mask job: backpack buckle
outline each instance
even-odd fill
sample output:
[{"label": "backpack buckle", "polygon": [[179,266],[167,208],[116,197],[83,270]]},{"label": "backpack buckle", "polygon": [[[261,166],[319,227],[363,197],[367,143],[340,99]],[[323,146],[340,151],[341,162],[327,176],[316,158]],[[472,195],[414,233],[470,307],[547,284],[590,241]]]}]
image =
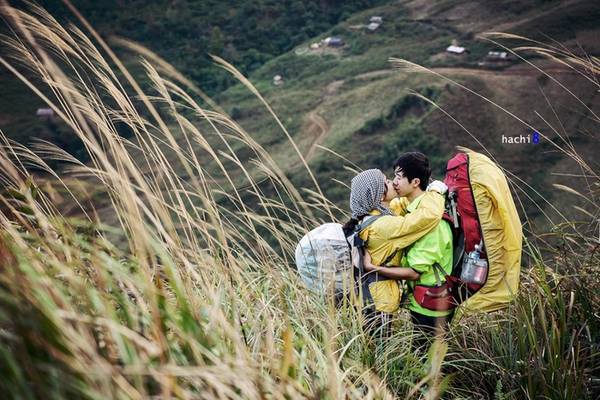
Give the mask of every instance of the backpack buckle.
[{"label": "backpack buckle", "polygon": [[355,234],[354,237],[353,244],[356,248],[360,248],[364,247],[364,240],[360,238],[358,234]]}]

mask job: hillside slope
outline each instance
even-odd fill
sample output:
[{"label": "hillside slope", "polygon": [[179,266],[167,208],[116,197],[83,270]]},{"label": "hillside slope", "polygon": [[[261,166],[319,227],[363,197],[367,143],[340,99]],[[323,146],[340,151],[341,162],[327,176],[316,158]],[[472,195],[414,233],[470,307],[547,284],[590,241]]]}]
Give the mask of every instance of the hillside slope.
[{"label": "hillside slope", "polygon": [[[342,208],[346,207],[347,189],[341,182],[348,182],[352,173],[342,167],[349,162],[361,168],[378,167],[389,173],[393,160],[402,151],[417,149],[430,154],[437,177],[441,176],[446,162],[457,144],[489,153],[505,167],[520,187],[533,186],[538,193],[529,198],[520,192],[524,207],[533,218],[550,209],[546,200],[563,209],[560,198],[549,191],[550,183],[563,183],[578,188],[586,183],[569,175],[581,173],[557,149],[565,146],[560,137],[575,144],[581,152],[597,153],[589,123],[590,114],[598,111],[598,96],[591,85],[586,84],[585,72],[573,71],[525,54],[526,60],[497,61],[485,59],[489,50],[502,50],[498,45],[478,38],[482,32],[503,30],[548,41],[557,40],[573,51],[598,55],[600,7],[588,1],[438,1],[413,0],[389,2],[352,14],[330,29],[300,44],[288,52],[273,58],[249,74],[250,80],[265,97],[298,145],[328,197]],[[301,170],[302,162],[271,115],[247,89],[237,84],[214,97],[253,138],[267,149],[298,186],[312,188],[312,184]],[[34,136],[55,142],[70,152],[81,152],[81,145],[59,124],[47,124],[32,117],[41,103],[4,71],[0,77],[4,93],[0,101],[0,129],[10,137],[25,141]],[[393,70],[389,57],[406,59],[430,68],[436,75]],[[534,145],[503,143],[501,138],[533,134],[532,126],[543,135],[542,143]],[[343,47],[311,49],[311,45],[331,36],[340,36],[344,42]],[[249,161],[253,153],[242,143],[231,141],[241,160]],[[191,56],[182,51],[172,60],[175,66],[188,70]],[[444,51],[452,43],[465,47],[468,51],[460,56]],[[383,23],[373,32],[365,28],[373,16],[382,16]],[[147,47],[162,49],[172,39],[157,37]],[[439,109],[409,94],[414,90],[436,102]],[[93,15],[109,36],[111,23],[102,22],[103,13]],[[121,51],[129,66],[137,62],[137,56]],[[277,86],[273,84],[274,75],[282,75],[284,84]],[[459,87],[456,82],[489,99],[483,99]],[[322,150],[323,145],[347,160]],[[524,42],[501,41],[510,47]],[[238,185],[248,184],[240,175]],[[216,139],[213,144],[218,148],[223,146]],[[216,168],[214,180],[220,182]]]},{"label": "hillside slope", "polygon": [[[401,151],[419,149],[431,155],[437,176],[441,176],[445,163],[457,145],[488,152],[514,175],[514,182],[531,194],[530,184],[540,193],[529,199],[523,192],[519,193],[530,216],[542,216],[542,210],[549,211],[547,200],[562,210],[561,197],[548,191],[553,182],[581,188],[585,181],[556,175],[581,173],[557,148],[566,146],[562,139],[574,143],[581,152],[591,154],[597,151],[589,123],[592,111],[598,113],[598,95],[587,81],[584,71],[576,71],[524,54],[526,61],[514,58],[511,62],[480,66],[488,51],[505,50],[492,43],[477,39],[480,33],[508,28],[517,33],[530,34],[547,23],[552,32],[557,33],[555,24],[560,22],[565,29],[553,37],[578,52],[598,54],[596,39],[600,32],[590,21],[600,21],[598,7],[582,1],[550,2],[517,6],[514,2],[503,2],[508,8],[475,2],[441,2],[405,1],[379,7],[354,16],[323,35],[306,43],[305,47],[328,35],[338,35],[348,43],[344,48],[323,54],[301,47],[268,63],[250,77],[286,124],[316,173],[329,196],[344,207],[348,189],[331,179],[347,182],[352,174],[342,168],[344,162],[325,151],[314,151],[314,143],[328,147],[362,168],[379,167],[389,173],[392,162]],[[298,158],[268,114],[238,86],[220,96],[221,103],[230,105],[239,122],[275,155],[281,164],[290,166],[290,177],[298,164]],[[399,57],[427,66],[437,73],[465,86],[490,100],[485,100],[437,76],[425,73],[415,74],[391,69],[388,57]],[[539,144],[504,144],[501,138],[533,134],[532,126],[544,137]],[[306,120],[317,113],[330,128],[325,137],[313,135]],[[375,33],[355,28],[374,15],[382,16],[384,23]],[[435,100],[443,111],[407,95],[410,90],[415,90]],[[459,56],[447,54],[444,50],[453,40],[471,51]],[[273,86],[269,79],[276,74],[283,75],[285,82],[282,86]],[[308,180],[298,180],[298,184],[311,186]],[[502,41],[510,46],[517,41]]]}]

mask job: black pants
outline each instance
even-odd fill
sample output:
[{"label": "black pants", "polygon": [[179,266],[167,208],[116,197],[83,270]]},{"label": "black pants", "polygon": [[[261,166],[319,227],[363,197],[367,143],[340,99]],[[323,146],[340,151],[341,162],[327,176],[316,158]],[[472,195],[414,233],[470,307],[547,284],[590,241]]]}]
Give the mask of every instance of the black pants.
[{"label": "black pants", "polygon": [[385,339],[391,337],[392,333],[392,314],[381,312],[376,311],[373,309],[365,310],[366,330],[372,338]]},{"label": "black pants", "polygon": [[416,335],[413,343],[415,348],[423,348],[439,334],[442,334],[446,332],[455,312],[453,311],[449,315],[441,317],[434,317],[425,315],[412,311],[411,312],[411,319],[413,323]]}]

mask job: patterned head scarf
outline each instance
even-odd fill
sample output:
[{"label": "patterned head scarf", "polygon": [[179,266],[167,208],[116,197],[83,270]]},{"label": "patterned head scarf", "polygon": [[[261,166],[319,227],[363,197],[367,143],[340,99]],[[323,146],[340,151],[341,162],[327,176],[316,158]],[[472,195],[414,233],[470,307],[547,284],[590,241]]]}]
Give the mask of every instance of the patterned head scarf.
[{"label": "patterned head scarf", "polygon": [[370,169],[362,172],[355,176],[351,181],[350,206],[352,218],[359,219],[357,218],[370,213],[373,210],[378,210],[384,215],[388,215],[392,214],[389,210],[381,205],[381,201],[387,189],[385,181],[385,175],[378,169]]}]

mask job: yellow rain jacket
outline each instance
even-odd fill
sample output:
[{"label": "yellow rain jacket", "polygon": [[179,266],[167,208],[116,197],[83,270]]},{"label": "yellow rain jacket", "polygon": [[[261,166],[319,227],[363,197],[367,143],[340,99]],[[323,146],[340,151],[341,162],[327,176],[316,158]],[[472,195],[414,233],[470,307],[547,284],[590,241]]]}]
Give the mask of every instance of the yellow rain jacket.
[{"label": "yellow rain jacket", "polygon": [[[426,192],[423,197],[419,208],[413,212],[404,216],[399,216],[406,214],[407,201],[401,199],[393,200],[389,207],[396,216],[383,216],[365,229],[359,236],[366,241],[366,246],[374,265],[381,265],[390,257],[395,254],[388,266],[400,266],[401,250],[419,239],[436,227],[441,219],[444,208],[444,197],[435,192]],[[401,298],[400,287],[398,281],[391,279],[370,284],[369,288],[377,311],[391,313],[398,310]],[[373,211],[371,215],[377,215],[379,211]]]},{"label": "yellow rain jacket", "polygon": [[481,289],[458,308],[455,319],[478,312],[492,312],[506,307],[511,300],[517,293],[519,285],[522,244],[522,227],[505,175],[494,162],[484,155],[469,150],[465,151],[469,158],[469,174],[476,206],[482,230],[486,253],[488,257],[489,269],[487,280]]}]

